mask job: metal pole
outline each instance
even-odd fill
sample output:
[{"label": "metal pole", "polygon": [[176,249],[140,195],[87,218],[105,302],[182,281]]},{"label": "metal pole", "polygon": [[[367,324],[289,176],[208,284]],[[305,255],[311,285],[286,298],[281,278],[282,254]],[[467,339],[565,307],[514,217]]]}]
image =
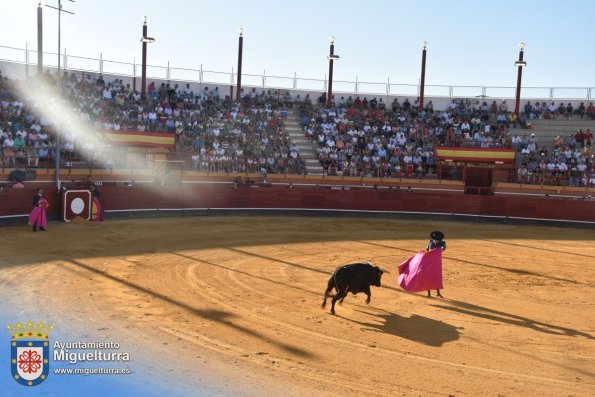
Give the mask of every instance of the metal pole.
[{"label": "metal pole", "polygon": [[329,61],[329,73],[327,99],[326,107],[329,108],[331,107],[332,90],[333,76],[333,69],[334,47],[334,39],[332,39],[331,42],[330,46]]},{"label": "metal pole", "polygon": [[233,101],[233,89],[234,71],[232,66],[232,68],[230,82],[230,99],[232,103]]},{"label": "metal pole", "polygon": [[517,79],[516,94],[515,113],[518,119],[519,114],[520,100],[521,85],[522,73],[522,66],[524,51],[524,46],[521,46],[521,48],[519,52],[518,69]]},{"label": "metal pole", "polygon": [[137,91],[136,90],[136,60],[134,56],[133,61],[133,92]]},{"label": "metal pole", "polygon": [[[61,42],[61,15],[63,11],[69,14],[73,15],[75,14],[62,8],[62,0],[58,0],[58,8],[52,6],[46,5],[46,6],[58,10],[58,73],[56,81],[57,81],[57,99],[56,101],[59,106],[61,100]],[[55,175],[56,187],[59,193],[60,185],[60,131],[57,130],[55,140],[55,168]],[[74,2],[74,0],[69,1]]]},{"label": "metal pole", "polygon": [[241,100],[241,86],[242,68],[243,46],[243,29],[240,29],[239,39],[238,46],[238,64],[237,79],[236,96],[236,100],[239,101]]},{"label": "metal pole", "polygon": [[27,81],[29,78],[29,55],[28,46],[28,42],[26,42],[25,49],[25,75]]},{"label": "metal pole", "polygon": [[42,21],[43,15],[42,11],[41,0],[38,4],[37,15],[37,39],[38,43],[37,48],[37,71],[38,77],[41,77],[43,72],[43,28],[42,30],[43,25]]},{"label": "metal pole", "polygon": [[[141,98],[144,99],[146,98],[146,77],[147,55],[147,44],[146,40],[143,40],[142,45],[142,57],[141,92]],[[145,16],[142,30],[143,38],[147,38],[147,20]]]},{"label": "metal pole", "polygon": [[426,49],[427,43],[424,41],[423,45],[422,58],[421,74],[420,89],[420,97],[418,106],[418,110],[421,112],[423,109],[424,95],[425,83],[425,79],[426,57]]},{"label": "metal pole", "polygon": [[[60,60],[61,56],[61,22],[62,4],[61,0],[58,0],[58,65],[57,88],[57,100],[59,104],[61,100],[61,64]],[[60,133],[58,130],[56,133],[56,144],[55,167],[55,178],[56,188],[59,194],[61,182],[60,181]]]}]

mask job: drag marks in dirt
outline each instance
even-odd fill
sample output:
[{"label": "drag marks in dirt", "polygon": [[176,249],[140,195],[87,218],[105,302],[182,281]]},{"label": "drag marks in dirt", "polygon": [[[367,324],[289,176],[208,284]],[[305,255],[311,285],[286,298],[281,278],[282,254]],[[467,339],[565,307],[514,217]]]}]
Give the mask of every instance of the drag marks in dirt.
[{"label": "drag marks in dirt", "polygon": [[[216,276],[211,273],[208,278],[211,284],[207,284],[202,276],[205,266],[211,268],[213,264],[207,261],[189,256],[172,253],[193,261],[183,275],[185,282],[195,286],[197,293],[203,299],[223,307],[227,310],[241,313],[242,317],[249,318],[262,329],[262,333],[273,333],[282,338],[301,341],[302,345],[315,346],[319,343],[321,334],[290,323],[290,319],[285,318],[281,320],[280,314],[273,309],[278,296],[244,283],[236,283],[235,270],[228,270],[230,278],[221,277],[222,273]],[[259,352],[246,350],[236,343],[226,342],[220,337],[189,333],[185,339],[191,342],[231,356],[235,359],[240,359],[290,375],[303,377],[307,381],[327,384],[335,388],[347,389],[358,394],[384,396],[391,395],[393,390],[380,384],[375,384],[376,393],[363,386],[357,386],[361,382],[354,381],[353,376],[333,371],[331,377],[324,367],[325,360],[314,355],[309,357],[292,357],[292,355],[282,354],[267,346],[268,342],[264,337]],[[234,259],[233,264],[253,269],[253,263],[249,265]],[[227,268],[227,265],[214,265],[219,269]],[[259,274],[265,271],[263,266],[256,270]],[[308,291],[300,291],[318,296],[321,294]],[[268,278],[259,276],[258,279],[268,282]],[[295,370],[298,365],[300,370],[298,375]],[[332,340],[336,342],[341,342],[340,338]],[[284,283],[280,283],[281,288],[285,288]],[[309,343],[314,339],[318,341],[314,343]],[[238,297],[239,292],[244,299]],[[263,295],[267,300],[262,300]]]},{"label": "drag marks in dirt", "polygon": [[[205,319],[216,322],[234,329],[243,334],[249,335],[256,338],[265,338],[260,334],[250,329],[237,324],[237,322],[232,320],[237,316],[234,313],[217,310],[201,310],[162,294],[131,282],[112,275],[107,272],[100,270],[76,260],[69,260],[68,263],[93,273],[109,279],[117,283],[125,285],[125,286],[146,294],[182,309],[192,314]],[[281,348],[286,351],[299,356],[312,356],[312,354],[297,347],[293,346],[277,341],[268,339],[268,342]]]},{"label": "drag marks in dirt", "polygon": [[[268,302],[274,304],[275,293],[266,293],[243,282],[237,283],[237,277],[223,278],[219,274],[218,281],[222,288],[205,288],[200,276],[196,274],[193,278],[202,294],[208,295],[210,299],[223,304],[233,306],[233,309],[251,313],[259,323],[267,324],[274,329],[285,329],[282,334],[293,334],[292,338],[319,340],[326,340],[333,343],[363,350],[362,354],[369,353],[371,346],[365,343],[360,343],[334,336],[335,332],[319,332],[314,325],[293,320],[273,311],[266,314],[257,309],[258,303],[248,299],[240,301],[225,291],[236,291],[235,287],[230,286],[231,281],[246,292],[243,296],[253,297],[259,294],[266,297]],[[342,315],[331,318],[338,318],[361,328],[363,332],[376,332],[390,335],[435,347],[457,340],[460,332],[456,327],[441,321],[414,314],[409,317],[404,317],[377,307],[367,307],[367,311],[356,309],[351,310],[370,316],[371,322],[358,321]],[[499,376],[565,385],[572,387],[574,383],[561,380],[458,363],[447,360],[434,359],[375,345],[373,347],[376,354],[420,361],[448,368],[456,368],[494,374]],[[286,260],[279,260],[250,252],[232,249],[235,252],[262,259],[293,267],[296,263]],[[253,269],[255,264],[235,259],[229,260],[241,267]],[[186,258],[212,265],[201,256],[200,260],[184,254]],[[277,280],[274,284],[285,288],[284,283]],[[258,276],[259,281],[271,282],[267,278]],[[299,269],[309,271],[308,267],[300,264]],[[313,291],[308,290],[303,292],[320,296]],[[350,303],[356,307],[366,308],[366,306]],[[262,265],[260,272],[270,266]],[[221,269],[228,266],[215,264]],[[232,270],[228,270],[232,273],[242,274]],[[227,283],[227,288],[222,287]]]},{"label": "drag marks in dirt", "polygon": [[[595,287],[595,285],[593,285],[575,280],[563,278],[525,270],[516,268],[507,268],[499,266],[476,262],[466,260],[445,255],[442,258],[452,261],[496,270],[511,273],[517,275],[527,275],[539,277],[552,280],[564,282],[572,284],[578,284],[585,285],[589,287]],[[361,244],[365,244],[407,252],[409,252],[414,254],[418,252],[410,250],[378,243],[365,241],[360,241]]]},{"label": "drag marks in dirt", "polygon": [[527,328],[540,332],[556,335],[576,337],[583,337],[591,340],[595,339],[591,334],[564,327],[533,320],[522,316],[515,315],[469,303],[448,299],[448,305],[433,304],[432,306],[446,310],[494,321]]},{"label": "drag marks in dirt", "polygon": [[586,258],[595,259],[595,255],[590,255],[577,252],[576,251],[572,252],[565,251],[548,248],[533,246],[526,244],[520,244],[507,241],[508,242],[504,242],[496,240],[482,239],[478,239],[478,241],[483,241],[495,244],[501,244],[507,246],[515,246],[520,248],[523,250],[527,250],[527,249],[543,251],[550,252],[557,254],[577,256]]}]

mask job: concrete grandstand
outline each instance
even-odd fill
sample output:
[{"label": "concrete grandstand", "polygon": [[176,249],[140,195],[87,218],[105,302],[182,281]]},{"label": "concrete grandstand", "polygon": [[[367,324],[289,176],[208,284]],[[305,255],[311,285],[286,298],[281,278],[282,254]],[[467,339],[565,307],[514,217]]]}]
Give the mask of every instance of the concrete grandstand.
[{"label": "concrete grandstand", "polygon": [[[300,88],[301,80],[296,77],[272,81],[283,84],[267,85],[265,75],[260,86],[244,86],[241,104],[230,100],[232,84],[221,84],[205,77],[210,72],[200,70],[198,81],[182,81],[170,78],[175,68],[167,68],[166,78],[148,78],[149,100],[143,103],[138,92],[135,64],[131,75],[105,73],[105,67],[110,61],[98,59],[96,70],[79,70],[71,63],[78,58],[64,55],[63,86],[72,108],[99,131],[129,132],[135,134],[170,134],[175,140],[164,145],[168,151],[132,149],[139,143],[132,141],[124,148],[103,135],[104,147],[90,150],[91,156],[79,149],[87,143],[79,141],[71,134],[62,143],[63,167],[69,169],[158,169],[159,162],[176,163],[187,172],[238,174],[295,174],[351,176],[363,178],[464,179],[464,172],[457,171],[463,163],[437,157],[435,147],[468,147],[478,149],[513,149],[517,152],[514,167],[496,178],[495,182],[515,182],[588,188],[593,185],[592,132],[595,128],[593,106],[588,106],[591,89],[572,91],[579,99],[554,98],[555,89],[548,89],[548,97],[532,102],[537,104],[561,100],[573,110],[541,108],[526,100],[517,120],[509,106],[513,101],[508,98],[489,99],[489,87],[447,87],[445,95],[427,96],[423,112],[417,112],[416,92],[405,96],[393,91],[410,91],[411,87],[388,83],[380,86],[356,82],[353,92],[334,92],[332,110],[324,109],[324,82],[320,82],[323,89]],[[11,60],[0,62],[4,78],[0,89],[2,97],[2,169],[5,176],[13,170],[54,166],[55,151],[50,123],[38,114],[26,112],[24,123],[17,120],[29,107],[28,99],[14,90],[15,86],[36,85],[34,64]],[[50,85],[55,84],[55,70],[48,66],[44,78]],[[456,95],[476,92],[481,94],[463,98]],[[359,91],[360,86],[371,88],[369,93]],[[444,91],[444,87],[435,86],[434,91]]]}]

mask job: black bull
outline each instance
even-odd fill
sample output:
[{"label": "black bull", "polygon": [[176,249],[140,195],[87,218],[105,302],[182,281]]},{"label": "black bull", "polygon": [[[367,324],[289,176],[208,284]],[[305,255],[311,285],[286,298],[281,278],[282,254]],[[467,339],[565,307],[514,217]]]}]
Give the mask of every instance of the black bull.
[{"label": "black bull", "polygon": [[[342,266],[336,269],[330,277],[321,308],[325,309],[327,298],[332,297],[331,313],[335,314],[334,306],[338,299],[342,305],[343,300],[349,292],[356,294],[362,292],[367,295],[366,303],[370,302],[371,296],[370,285],[381,287],[381,277],[386,271],[379,268],[368,263],[357,263]],[[338,292],[334,295],[330,294],[333,288]]]}]

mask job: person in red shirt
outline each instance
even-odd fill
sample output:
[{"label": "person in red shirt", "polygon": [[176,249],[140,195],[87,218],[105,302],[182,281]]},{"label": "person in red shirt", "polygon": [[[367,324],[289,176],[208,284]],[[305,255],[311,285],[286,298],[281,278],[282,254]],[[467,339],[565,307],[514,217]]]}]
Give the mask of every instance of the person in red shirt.
[{"label": "person in red shirt", "polygon": [[579,129],[577,133],[575,135],[575,139],[577,143],[578,147],[582,148],[584,145],[585,138],[585,134],[582,129]]},{"label": "person in red shirt", "polygon": [[581,119],[583,119],[585,112],[586,109],[584,104],[585,103],[581,102],[579,107],[578,110],[579,114]]},{"label": "person in red shirt", "polygon": [[353,107],[360,108],[362,106],[362,102],[359,96],[357,96],[355,100],[353,105],[355,106]]},{"label": "person in red shirt", "polygon": [[593,120],[595,120],[595,107],[593,103],[594,102],[590,102],[590,104],[588,108],[587,109],[587,115]]},{"label": "person in red shirt", "polygon": [[583,147],[592,147],[593,138],[593,134],[590,129],[587,129],[585,133],[584,131],[584,143]]}]

